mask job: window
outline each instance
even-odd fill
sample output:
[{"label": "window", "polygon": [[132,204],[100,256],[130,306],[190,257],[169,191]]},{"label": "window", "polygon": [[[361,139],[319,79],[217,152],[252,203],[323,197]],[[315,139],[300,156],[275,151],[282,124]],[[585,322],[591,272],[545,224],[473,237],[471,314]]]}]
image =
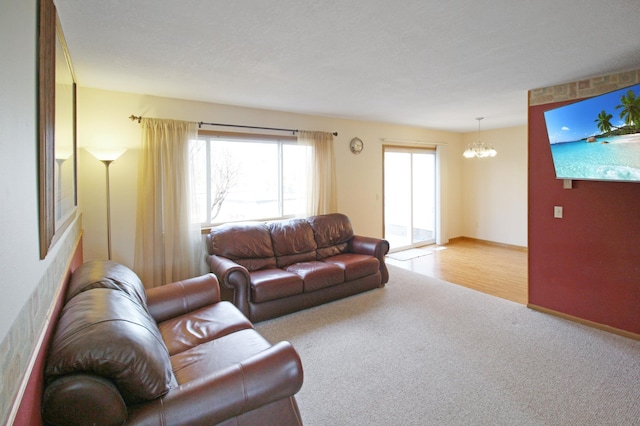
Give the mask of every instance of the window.
[{"label": "window", "polygon": [[211,224],[235,221],[252,220],[263,220],[296,216],[304,212],[306,205],[306,167],[309,147],[298,145],[295,138],[287,138],[236,136],[221,134],[200,134],[197,141],[193,141],[191,149],[191,164],[193,169],[195,205],[193,211],[193,220],[206,226]]}]

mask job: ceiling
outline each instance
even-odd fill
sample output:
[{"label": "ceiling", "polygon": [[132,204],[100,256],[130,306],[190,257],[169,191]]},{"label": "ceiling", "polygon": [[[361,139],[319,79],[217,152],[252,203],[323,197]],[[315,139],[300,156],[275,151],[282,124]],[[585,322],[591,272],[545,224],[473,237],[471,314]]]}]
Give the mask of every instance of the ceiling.
[{"label": "ceiling", "polygon": [[[482,129],[506,127],[527,124],[527,90],[628,70],[640,69],[640,0],[437,0],[243,0],[235,1],[203,0],[55,0],[79,86],[307,114],[407,125],[460,132],[477,130],[476,117],[483,116]],[[206,122],[214,117],[193,117]]]}]

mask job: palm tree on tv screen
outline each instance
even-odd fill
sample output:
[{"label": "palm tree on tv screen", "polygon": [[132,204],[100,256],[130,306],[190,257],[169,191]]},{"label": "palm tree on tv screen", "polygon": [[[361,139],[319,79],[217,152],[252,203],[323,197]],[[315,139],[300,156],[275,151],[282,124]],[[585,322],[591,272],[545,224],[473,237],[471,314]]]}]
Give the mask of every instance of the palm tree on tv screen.
[{"label": "palm tree on tv screen", "polygon": [[598,115],[596,120],[593,120],[596,122],[599,129],[602,133],[606,133],[611,131],[613,126],[612,126],[611,122],[610,122],[613,117],[613,115],[612,114],[608,114],[605,110],[602,110]]},{"label": "palm tree on tv screen", "polygon": [[615,109],[621,109],[620,114],[620,118],[624,120],[625,124],[635,129],[637,129],[640,124],[640,98],[637,98],[633,90],[629,89],[626,94],[621,97],[621,104],[617,105]]}]

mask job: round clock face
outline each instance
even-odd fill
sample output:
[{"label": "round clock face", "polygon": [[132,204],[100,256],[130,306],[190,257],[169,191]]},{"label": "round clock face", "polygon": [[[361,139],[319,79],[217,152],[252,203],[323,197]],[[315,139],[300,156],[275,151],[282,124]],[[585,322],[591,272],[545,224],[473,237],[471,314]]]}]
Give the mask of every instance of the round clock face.
[{"label": "round clock face", "polygon": [[364,146],[362,140],[356,137],[351,140],[350,145],[350,149],[352,153],[357,154],[358,154],[363,150]]}]

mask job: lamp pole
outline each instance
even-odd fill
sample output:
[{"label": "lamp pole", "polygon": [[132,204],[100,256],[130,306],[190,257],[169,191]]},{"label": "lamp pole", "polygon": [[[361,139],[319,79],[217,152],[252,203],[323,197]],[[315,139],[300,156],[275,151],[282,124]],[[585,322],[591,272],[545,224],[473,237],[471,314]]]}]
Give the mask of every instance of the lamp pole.
[{"label": "lamp pole", "polygon": [[56,203],[54,208],[56,213],[56,220],[60,219],[62,214],[62,167],[63,163],[68,159],[66,158],[56,158],[57,168],[57,178],[56,199]]},{"label": "lamp pole", "polygon": [[106,174],[106,192],[107,214],[107,225],[108,247],[108,259],[111,260],[111,225],[110,202],[110,165],[120,157],[127,149],[121,148],[96,148],[86,147],[85,149],[101,162],[105,165]]},{"label": "lamp pole", "polygon": [[111,228],[110,205],[110,180],[109,165],[115,160],[99,160],[105,165],[106,171],[106,192],[107,214],[107,223],[108,245],[108,259],[111,260]]}]

